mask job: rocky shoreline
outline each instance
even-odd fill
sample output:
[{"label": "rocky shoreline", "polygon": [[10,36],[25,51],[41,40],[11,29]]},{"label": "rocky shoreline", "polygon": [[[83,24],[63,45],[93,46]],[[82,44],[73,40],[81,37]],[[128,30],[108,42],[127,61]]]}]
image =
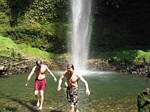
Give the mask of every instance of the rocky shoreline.
[{"label": "rocky shoreline", "polygon": [[[120,72],[127,73],[144,76],[150,77],[150,63],[143,62],[139,63],[135,63],[131,62],[124,60],[126,61],[115,62],[111,62],[107,60],[95,59],[90,59],[86,62],[88,65],[88,69],[92,70],[101,71],[115,71]],[[27,72],[29,72],[35,64],[36,60],[39,60],[35,58],[23,58],[13,59],[4,57],[0,57],[0,76],[16,74],[21,74]],[[64,59],[53,59],[55,60],[47,61],[43,60],[44,63],[48,65],[51,70],[64,70],[68,61]]]},{"label": "rocky shoreline", "polygon": [[138,112],[149,112],[150,110],[150,88],[146,88],[146,89],[142,91],[142,92],[138,94],[137,98],[137,102]]},{"label": "rocky shoreline", "polygon": [[[6,76],[16,74],[14,75],[19,74],[21,74],[29,72],[35,64],[36,60],[39,60],[36,58],[17,58],[13,59],[9,57],[8,58],[6,57],[0,57],[0,76]],[[49,66],[49,68],[53,69],[56,68],[57,68],[55,64],[51,61],[47,61],[43,60],[43,62]]]},{"label": "rocky shoreline", "polygon": [[125,72],[130,74],[143,76],[146,77],[150,77],[150,63],[144,62],[146,61],[141,61],[137,63],[129,61],[128,61],[124,60],[126,61],[121,61],[117,63],[113,63],[111,64],[117,68],[116,71],[123,72],[124,73]]},{"label": "rocky shoreline", "polygon": [[130,74],[143,76],[150,77],[150,63],[148,63],[143,60],[142,60],[137,63],[125,60],[116,62],[112,62],[108,60],[94,59],[92,59],[88,61],[89,69],[93,70],[108,71],[115,71],[124,73],[128,73]]}]

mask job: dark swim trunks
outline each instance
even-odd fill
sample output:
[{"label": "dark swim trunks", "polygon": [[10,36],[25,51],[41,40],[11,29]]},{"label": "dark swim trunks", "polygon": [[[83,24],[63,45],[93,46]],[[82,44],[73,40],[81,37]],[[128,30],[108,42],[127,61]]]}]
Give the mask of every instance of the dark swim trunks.
[{"label": "dark swim trunks", "polygon": [[79,89],[77,88],[67,88],[67,98],[69,103],[70,101],[71,105],[77,106],[77,104],[79,101]]},{"label": "dark swim trunks", "polygon": [[34,85],[34,90],[40,90],[38,91],[43,90],[46,88],[46,79],[40,80],[36,79]]}]

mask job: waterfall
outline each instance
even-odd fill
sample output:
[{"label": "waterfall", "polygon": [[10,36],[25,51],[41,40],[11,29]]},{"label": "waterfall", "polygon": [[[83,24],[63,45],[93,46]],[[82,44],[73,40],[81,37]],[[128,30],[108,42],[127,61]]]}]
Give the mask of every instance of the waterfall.
[{"label": "waterfall", "polygon": [[88,58],[89,49],[89,45],[91,33],[91,26],[90,22],[91,12],[91,0],[72,0],[72,28],[71,45],[71,60],[70,60],[74,65],[77,70],[86,70],[87,68],[86,62]]}]

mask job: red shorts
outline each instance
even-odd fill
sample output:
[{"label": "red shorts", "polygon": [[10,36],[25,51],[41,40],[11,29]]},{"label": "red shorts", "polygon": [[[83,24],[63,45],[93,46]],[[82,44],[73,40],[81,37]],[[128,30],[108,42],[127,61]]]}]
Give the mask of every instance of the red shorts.
[{"label": "red shorts", "polygon": [[34,85],[34,90],[40,90],[38,91],[43,90],[46,88],[46,79],[40,80],[36,79]]}]

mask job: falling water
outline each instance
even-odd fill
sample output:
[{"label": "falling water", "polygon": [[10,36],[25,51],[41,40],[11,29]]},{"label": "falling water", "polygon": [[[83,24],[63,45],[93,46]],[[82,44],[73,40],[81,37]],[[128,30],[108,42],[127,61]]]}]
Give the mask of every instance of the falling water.
[{"label": "falling water", "polygon": [[72,0],[72,19],[73,25],[72,32],[73,30],[71,41],[71,63],[73,63],[76,69],[79,70],[86,70],[87,66],[86,67],[86,62],[88,58],[89,46],[91,30],[90,20],[91,12],[91,0]]}]

